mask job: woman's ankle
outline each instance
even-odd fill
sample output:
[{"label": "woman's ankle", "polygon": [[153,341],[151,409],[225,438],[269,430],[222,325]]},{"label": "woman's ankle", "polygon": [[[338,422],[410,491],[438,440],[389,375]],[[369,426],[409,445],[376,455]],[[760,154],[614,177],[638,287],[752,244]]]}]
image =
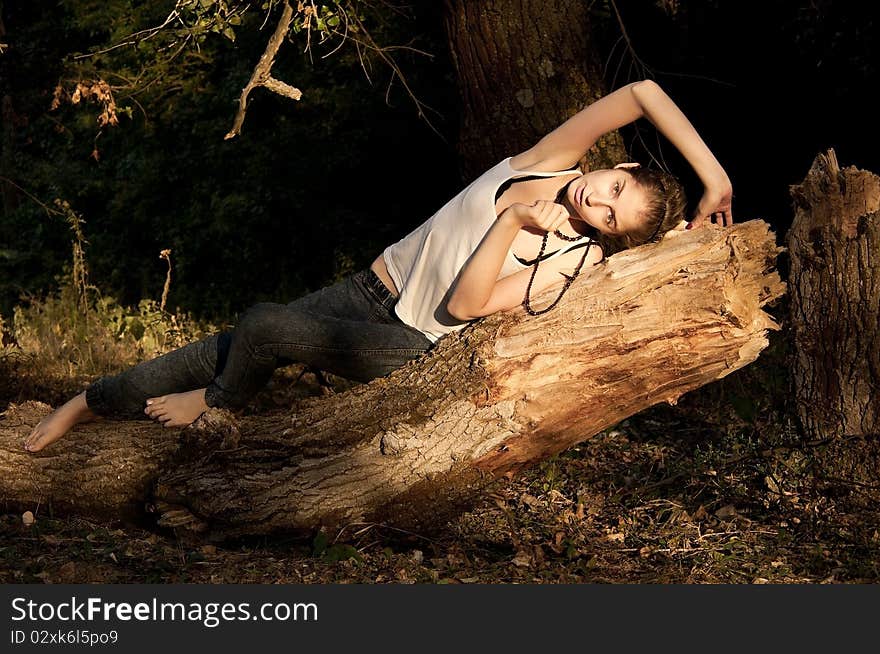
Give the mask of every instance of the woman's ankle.
[{"label": "woman's ankle", "polygon": [[79,422],[85,422],[97,419],[101,416],[93,411],[88,405],[85,390],[80,393],[71,400],[79,418]]}]

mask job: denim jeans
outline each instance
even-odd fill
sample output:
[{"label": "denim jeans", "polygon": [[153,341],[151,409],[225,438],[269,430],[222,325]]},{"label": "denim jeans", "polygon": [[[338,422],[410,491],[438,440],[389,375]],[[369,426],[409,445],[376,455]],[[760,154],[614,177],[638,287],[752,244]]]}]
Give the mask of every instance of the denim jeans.
[{"label": "denim jeans", "polygon": [[85,389],[88,408],[101,415],[144,419],[145,399],[156,396],[205,387],[205,401],[210,407],[242,408],[266,385],[276,368],[298,362],[355,381],[364,382],[387,374],[430,349],[432,343],[422,332],[403,323],[392,310],[397,300],[371,269],[365,269],[337,283],[285,304],[267,302],[254,304],[239,316],[233,329],[213,335],[132,367],[116,375],[100,378]]}]

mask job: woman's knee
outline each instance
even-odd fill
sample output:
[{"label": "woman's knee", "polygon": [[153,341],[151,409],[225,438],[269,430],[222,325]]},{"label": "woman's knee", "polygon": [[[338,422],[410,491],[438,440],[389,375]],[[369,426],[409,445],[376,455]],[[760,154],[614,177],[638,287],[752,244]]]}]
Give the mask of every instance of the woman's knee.
[{"label": "woman's knee", "polygon": [[239,317],[235,326],[235,332],[255,345],[271,342],[276,335],[279,327],[290,319],[288,315],[289,311],[285,305],[271,302],[261,302],[253,305],[244,311]]}]

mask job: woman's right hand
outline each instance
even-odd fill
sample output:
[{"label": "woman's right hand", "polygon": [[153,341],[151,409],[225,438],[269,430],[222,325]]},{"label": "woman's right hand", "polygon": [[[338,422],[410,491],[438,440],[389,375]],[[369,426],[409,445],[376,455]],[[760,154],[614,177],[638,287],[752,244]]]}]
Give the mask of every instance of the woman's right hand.
[{"label": "woman's right hand", "polygon": [[732,201],[733,193],[730,179],[726,178],[712,187],[706,188],[692,219],[686,229],[698,228],[707,222],[725,226],[733,225]]},{"label": "woman's right hand", "polygon": [[570,215],[563,205],[551,201],[539,200],[531,204],[515,203],[502,212],[501,218],[513,221],[521,228],[536,228],[543,231],[552,232],[568,221]]}]

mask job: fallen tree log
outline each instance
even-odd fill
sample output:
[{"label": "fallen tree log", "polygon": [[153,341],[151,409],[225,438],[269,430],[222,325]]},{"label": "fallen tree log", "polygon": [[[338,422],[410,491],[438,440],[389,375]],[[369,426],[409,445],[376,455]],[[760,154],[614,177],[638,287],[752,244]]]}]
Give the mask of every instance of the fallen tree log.
[{"label": "fallen tree log", "polygon": [[212,408],[190,427],[172,432],[155,423],[104,421],[80,425],[55,445],[33,456],[21,450],[21,439],[51,407],[33,402],[10,406],[0,424],[0,495],[7,507],[30,508],[50,501],[54,509],[82,513],[128,515],[150,505],[159,509],[159,525],[186,525],[208,539],[379,523],[420,530],[436,527],[465,508],[498,479],[564,450],[656,402],[675,402],[683,394],[753,362],[767,344],[766,331],[779,327],[761,308],[785,292],[774,266],[779,249],[766,223],[756,220],[726,228],[708,227],[667,237],[663,242],[621,252],[577,280],[555,310],[534,318],[519,310],[490,316],[442,339],[431,352],[388,376],[329,397],[307,401],[282,415],[263,415],[236,420],[227,412]]}]

